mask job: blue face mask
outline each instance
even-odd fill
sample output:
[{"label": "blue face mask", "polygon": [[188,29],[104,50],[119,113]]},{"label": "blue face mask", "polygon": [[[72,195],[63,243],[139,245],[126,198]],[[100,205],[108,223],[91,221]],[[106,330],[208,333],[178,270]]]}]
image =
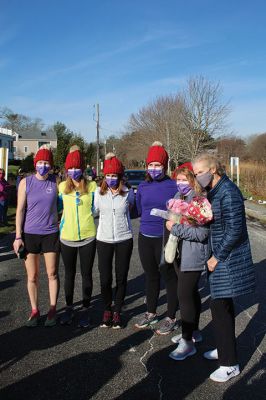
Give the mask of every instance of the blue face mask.
[{"label": "blue face mask", "polygon": [[40,174],[38,175],[44,176],[49,172],[51,167],[47,165],[36,165],[36,171]]},{"label": "blue face mask", "polygon": [[148,172],[152,179],[157,180],[163,177],[164,175],[163,169],[161,168],[158,169],[148,168]]},{"label": "blue face mask", "polygon": [[108,186],[108,187],[112,188],[117,187],[118,183],[118,178],[110,178],[106,177],[105,179]]},{"label": "blue face mask", "polygon": [[177,190],[180,194],[184,195],[188,194],[191,190],[192,189],[190,185],[187,183],[177,183]]},{"label": "blue face mask", "polygon": [[82,170],[80,169],[76,169],[70,170],[69,168],[68,172],[68,176],[72,179],[78,181],[82,175]]}]

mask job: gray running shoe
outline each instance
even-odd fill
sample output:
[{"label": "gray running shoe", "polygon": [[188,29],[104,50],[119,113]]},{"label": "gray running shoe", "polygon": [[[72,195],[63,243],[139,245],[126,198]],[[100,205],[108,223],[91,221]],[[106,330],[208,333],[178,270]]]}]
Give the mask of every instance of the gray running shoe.
[{"label": "gray running shoe", "polygon": [[157,314],[154,314],[146,312],[144,315],[145,316],[140,317],[139,322],[135,324],[135,327],[139,329],[142,329],[154,324],[158,322],[158,319]]},{"label": "gray running shoe", "polygon": [[[195,344],[196,343],[202,342],[203,339],[200,331],[198,330],[193,332],[192,340]],[[182,338],[182,334],[178,334],[178,335],[173,336],[171,339],[172,342],[176,344],[179,343],[180,339]]]},{"label": "gray running shoe", "polygon": [[176,319],[172,319],[168,317],[166,317],[162,322],[159,328],[159,329],[156,330],[156,333],[159,335],[167,335],[171,333],[174,330],[178,328],[178,325]]},{"label": "gray running shoe", "polygon": [[185,359],[190,356],[194,355],[196,353],[196,349],[194,344],[193,341],[186,341],[186,340],[182,338],[179,342],[179,344],[177,348],[169,354],[169,357],[175,360],[180,361]]}]

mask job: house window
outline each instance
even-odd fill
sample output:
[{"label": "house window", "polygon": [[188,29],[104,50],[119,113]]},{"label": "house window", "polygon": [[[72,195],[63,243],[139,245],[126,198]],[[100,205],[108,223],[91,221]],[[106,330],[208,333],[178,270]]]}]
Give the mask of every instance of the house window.
[{"label": "house window", "polygon": [[27,153],[28,151],[28,146],[24,146],[24,152]]},{"label": "house window", "polygon": [[46,132],[41,132],[41,136],[46,136]]},{"label": "house window", "polygon": [[38,147],[39,149],[42,145],[46,144],[50,145],[50,142],[46,141],[39,141],[38,143]]},{"label": "house window", "polygon": [[17,151],[17,147],[15,145],[13,148],[13,153],[16,153]]},{"label": "house window", "polygon": [[0,139],[0,147],[2,147],[2,139]]},{"label": "house window", "polygon": [[13,142],[11,141],[8,142],[9,148],[9,152],[11,152],[12,154],[13,150]]}]

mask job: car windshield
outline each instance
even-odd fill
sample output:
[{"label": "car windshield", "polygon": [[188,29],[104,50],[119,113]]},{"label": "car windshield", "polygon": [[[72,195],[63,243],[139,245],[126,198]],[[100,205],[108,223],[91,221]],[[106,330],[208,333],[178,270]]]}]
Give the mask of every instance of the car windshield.
[{"label": "car windshield", "polygon": [[125,174],[128,180],[143,180],[145,179],[146,171],[125,171]]}]

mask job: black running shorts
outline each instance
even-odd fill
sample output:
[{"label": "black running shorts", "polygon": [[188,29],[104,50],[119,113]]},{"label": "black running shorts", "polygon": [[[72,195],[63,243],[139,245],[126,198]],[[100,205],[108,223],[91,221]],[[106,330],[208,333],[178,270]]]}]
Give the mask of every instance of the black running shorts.
[{"label": "black running shorts", "polygon": [[34,234],[24,233],[23,236],[24,246],[27,253],[37,254],[44,253],[48,253],[53,252],[58,253],[59,251],[59,232],[55,232],[57,233],[53,233],[44,235]]}]

